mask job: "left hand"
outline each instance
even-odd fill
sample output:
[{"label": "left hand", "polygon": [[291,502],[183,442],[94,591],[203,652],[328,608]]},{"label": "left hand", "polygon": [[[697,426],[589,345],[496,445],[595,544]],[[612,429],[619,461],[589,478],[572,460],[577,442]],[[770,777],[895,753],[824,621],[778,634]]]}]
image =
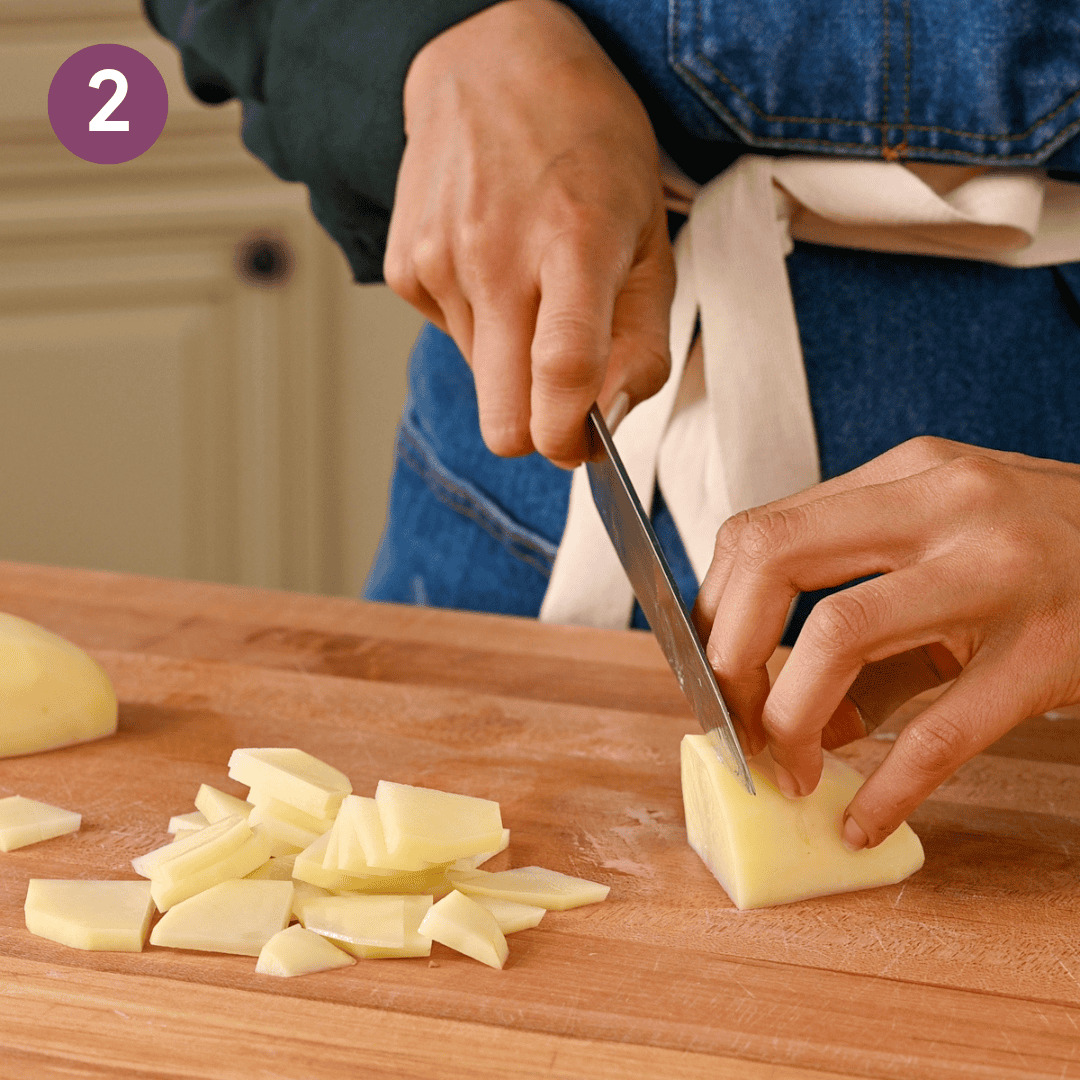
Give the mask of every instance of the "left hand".
[{"label": "left hand", "polygon": [[[908,441],[851,472],[784,499],[737,515],[723,525],[693,615],[721,689],[746,735],[751,754],[769,745],[791,795],[810,793],[820,778],[822,744],[835,745],[863,734],[844,695],[864,665],[923,646],[954,684],[903,729],[887,757],[856,795],[845,815],[844,841],[854,848],[880,843],[953,771],[1025,718],[1080,700],[1080,466],[985,449],[925,436]],[[881,575],[820,600],[811,613],[772,689],[764,664],[780,641],[791,601],[800,592],[839,585],[870,574]]]}]

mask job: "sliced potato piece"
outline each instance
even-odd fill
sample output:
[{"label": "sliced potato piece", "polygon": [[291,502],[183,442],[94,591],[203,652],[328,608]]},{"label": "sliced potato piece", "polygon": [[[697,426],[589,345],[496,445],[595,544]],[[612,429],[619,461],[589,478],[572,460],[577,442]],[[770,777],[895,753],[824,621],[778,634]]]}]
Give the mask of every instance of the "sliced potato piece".
[{"label": "sliced potato piece", "polygon": [[167,831],[178,839],[182,838],[207,827],[210,823],[201,811],[197,811],[189,813],[174,815],[170,818]]},{"label": "sliced potato piece", "polygon": [[252,806],[259,806],[274,817],[297,826],[316,835],[321,835],[331,828],[336,818],[336,811],[325,817],[308,814],[289,804],[253,788],[249,790],[248,801]]},{"label": "sliced potato piece", "polygon": [[463,871],[476,869],[484,863],[503,851],[508,849],[510,841],[510,829],[504,828],[501,842],[498,848],[489,851],[459,859],[454,861],[450,868],[456,871]]},{"label": "sliced potato piece", "polygon": [[256,804],[248,815],[248,823],[253,827],[262,827],[273,840],[296,851],[301,851],[312,844],[321,834],[307,830],[274,814],[264,804]]},{"label": "sliced potato piece", "polygon": [[244,844],[253,835],[245,821],[238,816],[223,819],[189,836],[153,850],[132,860],[132,866],[140,875],[171,886],[184,878],[217,862]]},{"label": "sliced potato piece", "polygon": [[204,783],[200,787],[195,799],[196,809],[204,815],[208,822],[212,824],[226,817],[239,816],[246,819],[252,808],[251,803]]},{"label": "sliced potato piece", "polygon": [[87,653],[65,639],[37,625],[7,613],[0,613],[0,757],[27,754],[91,740],[114,734],[117,726],[118,709],[116,696],[104,671]]},{"label": "sliced potato piece", "polygon": [[150,893],[150,882],[144,881],[46,880],[30,879],[24,909],[27,929],[30,933],[81,950],[138,952],[143,949],[154,908]]},{"label": "sliced potato piece", "polygon": [[533,866],[491,873],[478,870],[464,873],[450,871],[447,876],[456,889],[471,896],[489,896],[542,907],[548,910],[565,910],[605,900],[611,887],[547,869]]},{"label": "sliced potato piece", "polygon": [[471,898],[493,914],[501,931],[504,935],[535,927],[540,922],[548,909],[538,906],[489,896],[475,895]]},{"label": "sliced potato piece", "polygon": [[254,832],[240,847],[220,860],[172,884],[151,879],[151,894],[159,910],[165,912],[175,905],[220,883],[233,879],[243,878],[271,858],[269,840],[263,835]]},{"label": "sliced potato piece", "polygon": [[358,873],[367,872],[363,866],[376,870],[399,871],[422,871],[431,864],[409,852],[404,852],[392,857],[388,854],[383,827],[376,799],[351,795],[343,802],[343,808],[359,842],[359,851],[355,844],[350,843],[346,850],[347,863],[339,868]]},{"label": "sliced potato piece", "polygon": [[244,880],[224,881],[171,907],[152,930],[150,944],[175,948],[256,956],[273,936],[287,926],[290,917],[293,887],[290,881]]},{"label": "sliced potato piece", "polygon": [[294,865],[294,877],[326,889],[354,889],[363,888],[371,879],[370,877],[351,874],[341,871],[327,870],[322,866],[330,834],[324,834],[303,851],[297,855]]},{"label": "sliced potato piece", "polygon": [[297,924],[276,933],[261,949],[256,967],[257,973],[283,977],[292,977],[324,971],[352,965],[356,963],[355,959],[323,937]]},{"label": "sliced potato piece", "polygon": [[494,968],[502,969],[508,955],[508,945],[494,915],[474,900],[455,889],[431,907],[419,926],[419,934],[453,949]]},{"label": "sliced potato piece", "polygon": [[9,852],[28,845],[77,831],[81,824],[81,814],[21,796],[15,795],[0,799],[0,851]]},{"label": "sliced potato piece", "polygon": [[345,795],[352,791],[351,783],[343,773],[309,754],[296,748],[241,748],[233,751],[229,761],[229,776],[268,796],[279,800],[315,817],[332,818],[336,813]]},{"label": "sliced potato piece", "polygon": [[296,856],[291,854],[282,856],[272,856],[258,868],[245,876],[249,879],[278,880],[293,880],[293,870]]},{"label": "sliced potato piece", "polygon": [[757,793],[751,797],[720,761],[704,735],[685,735],[682,744],[682,782],[688,841],[740,910],[797,901],[817,896],[899,882],[920,868],[924,857],[920,841],[906,823],[877,847],[853,853],[844,848],[840,838],[844,811],[863,782],[862,775],[834,756],[826,754],[821,780],[812,795],[792,801],[783,796],[778,787],[767,750],[749,762]]},{"label": "sliced potato piece", "polygon": [[375,797],[389,856],[412,857],[432,863],[446,862],[498,848],[502,840],[502,824],[499,804],[495,801],[380,780]]},{"label": "sliced potato piece", "polygon": [[304,911],[308,903],[316,899],[328,897],[334,894],[329,891],[304,881],[293,880],[294,890],[292,908],[292,917],[302,923],[304,922]]},{"label": "sliced potato piece", "polygon": [[405,896],[382,896],[348,895],[313,899],[304,906],[301,922],[305,927],[331,940],[354,955],[365,956],[364,949],[402,950],[405,946]]}]

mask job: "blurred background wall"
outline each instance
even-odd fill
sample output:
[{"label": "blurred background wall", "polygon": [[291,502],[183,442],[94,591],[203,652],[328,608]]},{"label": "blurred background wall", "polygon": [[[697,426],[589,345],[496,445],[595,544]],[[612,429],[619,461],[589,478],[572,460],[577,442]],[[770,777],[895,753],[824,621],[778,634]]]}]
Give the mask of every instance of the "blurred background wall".
[{"label": "blurred background wall", "polygon": [[[383,524],[395,425],[404,399],[406,358],[421,318],[385,288],[354,286],[345,259],[310,216],[305,188],[279,181],[241,146],[237,103],[211,109],[195,100],[184,86],[177,56],[145,23],[138,0],[0,0],[0,557],[355,596],[366,574]],[[48,86],[59,65],[76,50],[102,41],[131,45],[153,60],[169,86],[170,114],[162,137],[144,156],[122,165],[92,165],[70,154],[53,136],[46,113]]]}]

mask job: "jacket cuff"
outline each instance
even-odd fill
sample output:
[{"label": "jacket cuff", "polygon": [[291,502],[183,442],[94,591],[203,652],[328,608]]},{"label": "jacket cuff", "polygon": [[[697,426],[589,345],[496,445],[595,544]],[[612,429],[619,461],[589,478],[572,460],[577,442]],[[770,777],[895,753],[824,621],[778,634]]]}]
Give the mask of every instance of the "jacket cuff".
[{"label": "jacket cuff", "polygon": [[382,256],[404,144],[403,89],[407,71],[418,50],[440,33],[498,0],[284,0],[142,0],[150,22],[180,49],[186,81],[194,94],[211,105],[239,97],[244,108],[243,138],[247,147],[283,179],[307,183],[315,215],[345,251],[358,282],[382,280]]}]

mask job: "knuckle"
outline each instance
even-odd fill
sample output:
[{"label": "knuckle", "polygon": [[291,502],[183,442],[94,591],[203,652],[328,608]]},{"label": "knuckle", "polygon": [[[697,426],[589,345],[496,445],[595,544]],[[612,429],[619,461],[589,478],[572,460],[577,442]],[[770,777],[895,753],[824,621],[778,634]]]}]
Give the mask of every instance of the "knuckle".
[{"label": "knuckle", "polygon": [[808,617],[804,632],[821,651],[831,655],[850,652],[854,645],[865,640],[876,625],[876,614],[863,596],[851,589],[828,596],[819,601]]},{"label": "knuckle", "polygon": [[965,454],[953,459],[942,468],[953,496],[962,508],[970,510],[987,508],[998,501],[1003,477],[1001,464],[990,457],[976,454]]},{"label": "knuckle", "polygon": [[913,469],[922,470],[945,464],[956,457],[955,444],[949,440],[929,435],[920,435],[907,440],[898,447],[897,451],[904,456],[904,460],[910,464]]},{"label": "knuckle", "polygon": [[597,381],[608,350],[601,350],[595,339],[595,332],[586,316],[568,312],[550,317],[534,339],[532,351],[533,376],[540,389],[579,391],[592,389]]},{"label": "knuckle", "polygon": [[453,260],[450,247],[443,235],[427,233],[417,238],[412,246],[410,256],[416,279],[434,294],[445,291],[446,286],[453,280]]},{"label": "knuckle", "polygon": [[894,752],[902,754],[909,770],[915,773],[919,781],[936,783],[954,771],[967,756],[966,750],[970,740],[968,732],[963,725],[947,715],[937,714],[931,718],[921,719],[908,725],[901,734]]},{"label": "knuckle", "polygon": [[788,546],[792,533],[792,524],[789,513],[783,510],[750,512],[749,520],[740,530],[738,554],[741,560],[747,565],[753,568],[762,568],[772,561]]},{"label": "knuckle", "polygon": [[748,525],[751,519],[751,511],[743,510],[725,520],[718,531],[714,547],[714,559],[731,560],[738,554],[741,533]]}]

